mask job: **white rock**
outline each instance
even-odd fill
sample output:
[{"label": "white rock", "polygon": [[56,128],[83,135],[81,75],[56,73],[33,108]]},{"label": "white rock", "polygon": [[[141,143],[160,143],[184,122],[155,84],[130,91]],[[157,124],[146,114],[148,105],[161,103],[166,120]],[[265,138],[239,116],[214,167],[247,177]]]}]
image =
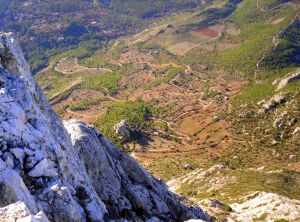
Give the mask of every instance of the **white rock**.
[{"label": "white rock", "polygon": [[23,109],[19,109],[17,113],[16,112],[16,116],[19,120],[20,118],[20,122],[21,120],[24,124],[26,121],[25,113]]},{"label": "white rock", "polygon": [[29,156],[32,156],[36,153],[30,149],[26,148],[24,148],[24,150],[25,154]]},{"label": "white rock", "polygon": [[7,150],[7,145],[3,145],[1,148],[1,149],[3,152]]},{"label": "white rock", "polygon": [[41,211],[38,214],[34,215],[29,215],[25,217],[17,219],[16,222],[49,222],[49,221],[46,215]]},{"label": "white rock", "polygon": [[161,220],[160,220],[156,217],[152,217],[152,218],[146,221],[147,222],[161,222]]},{"label": "white rock", "polygon": [[29,157],[28,157],[26,161],[25,168],[28,170],[33,168],[37,163],[36,159],[32,156],[31,156]]},{"label": "white rock", "polygon": [[[114,209],[120,212],[133,206],[140,208],[148,215],[154,215],[159,219],[159,215],[170,214],[177,218],[179,213],[183,218],[187,213],[189,218],[207,218],[203,212],[197,208],[191,211],[185,206],[181,205],[180,212],[172,211],[169,208],[170,204],[174,206],[179,206],[178,198],[174,198],[173,194],[168,191],[167,187],[162,181],[154,180],[152,176],[133,159],[123,153],[109,142],[104,136],[100,137],[96,130],[92,127],[78,121],[72,120],[64,123],[71,137],[72,142],[81,160],[84,161],[88,173],[93,176],[91,179],[97,188],[97,191],[101,199],[106,199],[110,202],[114,203]],[[122,186],[122,183],[126,183],[126,187]],[[122,195],[126,192],[126,196]]]},{"label": "white rock", "polygon": [[4,161],[0,158],[0,171],[4,170],[7,166]]},{"label": "white rock", "polygon": [[261,172],[263,172],[265,168],[264,166],[260,166],[262,167],[258,167],[256,170],[256,171]]},{"label": "white rock", "polygon": [[34,158],[35,156],[36,161],[40,161],[41,160],[45,157],[44,153],[40,150],[36,150],[35,153]]},{"label": "white rock", "polygon": [[5,162],[7,166],[8,167],[12,169],[14,168],[14,164],[13,159],[14,159],[12,155],[13,154],[11,154],[7,152],[5,154],[4,152],[3,159]]},{"label": "white rock", "polygon": [[44,213],[45,212],[39,211],[41,212],[37,212],[39,213],[35,215],[34,218],[35,218],[37,222],[48,222],[48,218],[47,217]]},{"label": "white rock", "polygon": [[277,90],[279,90],[285,87],[288,83],[298,80],[300,80],[300,72],[298,73],[296,73],[289,77],[282,79],[279,83],[277,87]]},{"label": "white rock", "polygon": [[28,145],[30,146],[29,147],[33,150],[37,150],[41,147],[37,145],[38,144],[32,143]]},{"label": "white rock", "polygon": [[33,197],[28,190],[22,179],[18,174],[16,171],[9,169],[5,169],[4,171],[0,171],[0,182],[1,186],[0,199],[0,204],[3,204],[9,202],[23,201],[33,214],[38,212],[37,207],[35,201]]},{"label": "white rock", "polygon": [[272,145],[277,145],[278,143],[279,142],[273,139],[272,141]]},{"label": "white rock", "polygon": [[268,101],[264,104],[263,105],[263,109],[258,112],[263,113],[264,113],[274,108],[279,105],[284,103],[285,101],[285,96],[281,94],[277,94],[274,96]]},{"label": "white rock", "polygon": [[274,221],[282,219],[289,221],[297,221],[300,217],[300,200],[294,200],[272,193],[261,192],[252,195],[253,197],[250,196],[247,201],[241,204],[235,204],[231,205],[233,212],[230,217],[235,221],[250,221],[248,222],[256,221],[260,218],[264,218],[263,221]]},{"label": "white rock", "polygon": [[28,174],[29,176],[34,177],[39,177],[43,176],[50,177],[54,177],[58,175],[57,169],[53,166],[55,166],[53,162],[45,158],[39,162]]},{"label": "white rock", "polygon": [[7,206],[3,208],[0,208],[0,221],[3,222],[48,222],[48,217],[47,219],[46,215],[42,212],[37,213],[39,214],[33,215],[23,202],[19,201],[19,202],[14,203]]},{"label": "white rock", "polygon": [[119,135],[120,135],[125,138],[129,138],[131,135],[131,131],[129,127],[128,122],[127,120],[122,120],[122,121],[114,126],[115,133]]},{"label": "white rock", "polygon": [[292,160],[294,160],[296,157],[296,155],[289,155],[289,159]]},{"label": "white rock", "polygon": [[30,214],[30,212],[26,206],[23,202],[17,202],[12,204],[11,204],[3,208],[0,208],[0,217],[2,222],[6,221],[9,222],[14,222],[16,218],[23,218]]},{"label": "white rock", "polygon": [[295,128],[295,129],[292,134],[294,135],[300,133],[300,127],[299,127]]},{"label": "white rock", "polygon": [[23,149],[19,148],[12,148],[14,149],[10,149],[10,151],[15,157],[15,158],[19,160],[22,166],[23,166],[23,161],[25,157],[25,153],[24,153]]},{"label": "white rock", "polygon": [[184,167],[184,169],[193,169],[193,168],[192,164],[185,164]]},{"label": "white rock", "polygon": [[276,119],[273,123],[273,127],[276,128],[281,128],[283,124],[283,119],[281,118]]}]

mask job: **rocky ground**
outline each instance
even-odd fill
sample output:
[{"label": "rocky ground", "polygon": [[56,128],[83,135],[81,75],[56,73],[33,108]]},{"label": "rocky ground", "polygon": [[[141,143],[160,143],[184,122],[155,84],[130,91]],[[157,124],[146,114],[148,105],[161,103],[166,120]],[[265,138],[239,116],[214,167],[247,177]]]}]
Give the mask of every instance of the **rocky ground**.
[{"label": "rocky ground", "polygon": [[198,206],[190,207],[180,203],[178,196],[170,192],[164,182],[153,177],[132,158],[118,150],[115,146],[92,127],[81,122],[75,121],[66,122],[65,127],[46,101],[40,88],[34,81],[23,55],[14,38],[9,34],[1,34],[0,49],[0,74],[1,79],[0,100],[1,123],[0,128],[1,151],[0,156],[0,183],[1,187],[0,202],[0,220],[19,220],[58,221],[143,221],[153,218],[159,220],[182,221],[193,218],[200,218],[208,221],[210,217],[201,210]]},{"label": "rocky ground", "polygon": [[[243,189],[238,177],[233,174],[224,174],[224,171],[230,170],[223,165],[216,165],[206,170],[202,169],[197,169],[186,175],[176,179],[171,180],[167,183],[172,191],[180,193],[186,193],[189,189],[190,195],[196,196],[190,200],[199,204],[212,216],[218,221],[241,221],[239,222],[247,221],[251,222],[258,221],[300,221],[300,201],[292,198],[291,199],[271,192],[253,191],[249,191],[247,195],[243,196],[234,196],[234,192],[230,194],[230,198],[225,202],[229,202],[232,204],[227,204],[218,200],[218,198],[223,199],[228,191],[225,187],[231,184],[240,184],[240,189]],[[250,173],[254,174],[257,172],[269,174],[279,174],[282,172],[267,171],[263,168],[256,169],[247,169]],[[220,190],[223,193],[207,199],[203,199],[203,194],[210,192],[215,192]],[[250,182],[247,186],[251,186]]]}]

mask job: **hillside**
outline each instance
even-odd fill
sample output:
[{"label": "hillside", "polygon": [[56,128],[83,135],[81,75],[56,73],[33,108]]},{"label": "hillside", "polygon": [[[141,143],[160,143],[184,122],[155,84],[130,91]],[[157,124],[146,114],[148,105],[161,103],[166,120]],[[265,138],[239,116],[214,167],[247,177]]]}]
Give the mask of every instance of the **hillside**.
[{"label": "hillside", "polygon": [[[90,56],[81,59],[81,48],[67,51],[51,59],[51,65],[36,76],[52,106],[63,119],[78,118],[94,125],[123,150],[129,153],[153,173],[165,180],[175,179],[200,169],[206,170],[220,163],[227,169],[209,177],[221,184],[214,189],[203,188],[203,181],[191,180],[187,183],[182,180],[176,191],[199,200],[214,198],[230,203],[238,202],[251,192],[258,191],[272,192],[291,198],[300,199],[299,162],[300,133],[299,86],[299,51],[299,13],[300,1],[262,0],[225,1],[219,0],[208,2],[194,11],[178,13],[163,19],[154,26],[135,35],[113,41]],[[115,129],[117,124],[125,129],[125,134]]]},{"label": "hillside", "polygon": [[15,32],[20,41],[34,73],[47,66],[48,59],[52,56],[69,49],[83,46],[88,48],[82,56],[89,56],[97,49],[101,48],[110,40],[122,36],[130,35],[138,32],[147,27],[160,18],[182,10],[191,10],[200,6],[202,1],[194,0],[187,0],[183,1],[173,0],[156,0],[155,2],[148,0],[145,1],[133,0],[122,1],[118,0],[48,0],[44,1],[34,0],[0,0],[0,16],[1,14],[0,26],[2,31],[11,32]]},{"label": "hillside", "polygon": [[153,177],[140,165],[132,158],[123,153],[93,127],[82,122],[74,120],[62,123],[58,117],[48,104],[40,88],[33,79],[22,52],[13,36],[9,34],[0,33],[0,114],[0,207],[0,222],[14,221],[45,222],[51,221],[64,222],[144,221],[185,221],[189,219],[202,219],[209,222],[210,218],[199,206],[188,206],[181,203],[179,196],[169,191],[165,183]]},{"label": "hillside", "polygon": [[[0,0],[1,29],[14,31],[19,38],[29,60],[33,71],[39,71],[34,77],[41,87],[34,82],[22,54],[11,36],[0,38],[0,114],[0,181],[8,192],[0,194],[0,218],[12,209],[28,208],[25,212],[33,217],[45,216],[52,221],[60,221],[66,217],[73,221],[90,221],[128,219],[129,221],[166,220],[182,221],[193,218],[219,221],[300,221],[300,214],[300,35],[300,0],[219,0],[199,1],[193,0],[141,1],[137,0],[51,1],[12,1]],[[64,127],[42,95],[41,89],[55,112],[65,123]],[[163,181],[167,182],[168,186],[176,195],[170,192]],[[158,180],[151,176],[143,167],[150,171]],[[202,207],[188,207],[195,204]]]}]

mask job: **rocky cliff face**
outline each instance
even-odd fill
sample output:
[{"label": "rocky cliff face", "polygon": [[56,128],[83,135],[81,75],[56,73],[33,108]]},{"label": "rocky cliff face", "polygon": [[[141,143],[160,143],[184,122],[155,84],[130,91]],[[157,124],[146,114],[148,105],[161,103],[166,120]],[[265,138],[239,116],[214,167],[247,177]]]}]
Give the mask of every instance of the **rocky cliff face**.
[{"label": "rocky cliff face", "polygon": [[0,34],[0,192],[0,222],[23,217],[29,221],[59,221],[145,221],[155,217],[162,221],[182,221],[193,218],[209,220],[208,216],[198,207],[188,207],[180,203],[177,196],[170,192],[164,182],[154,178],[134,160],[119,150],[92,127],[80,122],[74,121],[66,122],[64,127],[60,120],[49,106],[39,87],[34,81],[27,64],[20,49],[11,35],[7,34]]}]

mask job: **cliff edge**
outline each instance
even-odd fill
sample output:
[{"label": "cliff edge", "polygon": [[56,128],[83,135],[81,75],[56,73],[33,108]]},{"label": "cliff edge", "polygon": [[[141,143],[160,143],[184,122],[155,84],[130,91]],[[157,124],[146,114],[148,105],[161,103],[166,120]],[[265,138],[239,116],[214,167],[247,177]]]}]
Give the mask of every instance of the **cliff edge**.
[{"label": "cliff edge", "polygon": [[48,104],[40,88],[33,79],[28,65],[20,48],[11,34],[0,33],[0,192],[0,221],[15,221],[19,219],[23,221],[139,221],[146,221],[154,218],[158,221],[182,221],[190,219],[197,219],[210,220],[208,216],[198,206],[190,207],[181,204],[177,196],[169,191],[165,183],[153,177],[133,159],[119,150],[109,141],[92,127],[82,122],[72,120],[63,124]]}]

